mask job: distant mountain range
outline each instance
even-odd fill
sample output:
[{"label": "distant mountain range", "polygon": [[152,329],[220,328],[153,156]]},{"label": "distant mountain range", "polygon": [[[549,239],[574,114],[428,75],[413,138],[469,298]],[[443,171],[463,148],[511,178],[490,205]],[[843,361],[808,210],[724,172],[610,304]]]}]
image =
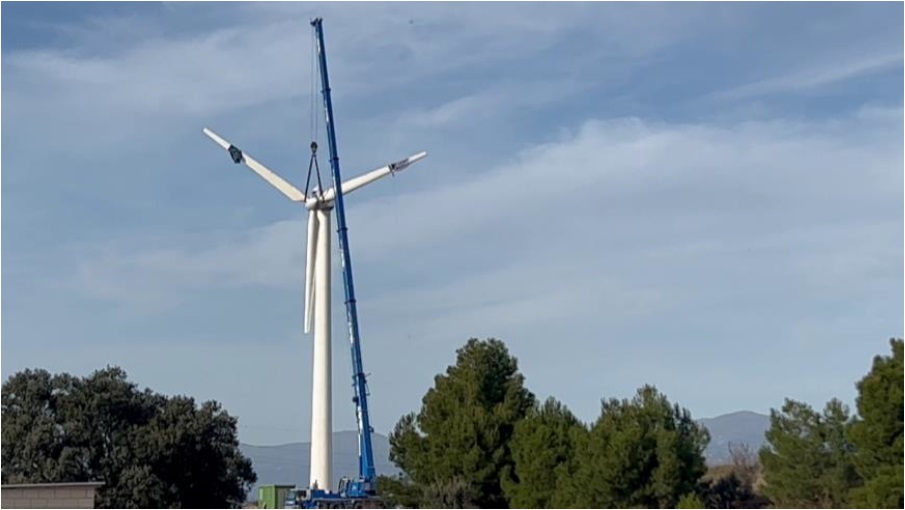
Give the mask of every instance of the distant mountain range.
[{"label": "distant mountain range", "polygon": [[[309,471],[310,443],[292,443],[276,446],[257,446],[241,444],[239,449],[251,459],[259,480],[249,495],[251,500],[257,499],[258,485],[282,484],[306,486]],[[769,416],[747,411],[741,411],[698,421],[710,431],[711,442],[705,453],[708,464],[717,465],[729,461],[729,444],[747,444],[755,451],[761,447],[764,441],[764,432],[769,428]],[[358,472],[358,457],[357,434],[354,430],[333,433],[334,464],[333,468],[334,484],[343,476],[355,476]],[[387,436],[374,433],[372,437],[377,474],[386,475],[396,474],[400,471],[389,461],[389,445]]]},{"label": "distant mountain range", "polygon": [[729,461],[729,444],[739,445],[746,444],[756,453],[765,442],[764,434],[769,428],[770,421],[769,416],[748,411],[740,411],[698,421],[710,431],[711,439],[709,446],[705,451],[705,457],[709,465],[719,465]]},{"label": "distant mountain range", "polygon": [[[310,443],[293,443],[275,446],[257,446],[240,444],[240,449],[244,455],[250,458],[259,480],[249,495],[250,500],[256,500],[259,485],[288,485],[307,486],[309,473]],[[353,477],[358,475],[358,436],[356,431],[343,431],[333,433],[333,482],[335,486],[342,476]],[[389,445],[387,436],[375,433],[371,435],[374,452],[376,472],[380,475],[390,475],[400,472],[389,460]]]}]

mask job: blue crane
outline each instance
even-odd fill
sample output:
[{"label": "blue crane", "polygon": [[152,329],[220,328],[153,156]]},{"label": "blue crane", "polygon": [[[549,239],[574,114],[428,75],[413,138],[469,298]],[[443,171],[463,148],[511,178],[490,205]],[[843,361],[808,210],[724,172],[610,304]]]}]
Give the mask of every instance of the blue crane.
[{"label": "blue crane", "polygon": [[[331,93],[328,74],[322,19],[317,17],[311,23],[314,29],[326,122],[326,129],[334,194],[333,205],[335,210],[344,286],[346,317],[349,330],[352,360],[352,374],[358,431],[359,463],[359,473],[356,479],[341,478],[336,493],[326,489],[313,488],[292,491],[287,501],[287,507],[323,508],[382,508],[382,503],[376,492],[376,474],[371,437],[372,432],[368,404],[368,388],[362,360],[359,326],[346,219],[345,215],[343,190],[336,138]],[[426,156],[424,151],[367,174],[373,180],[385,175],[393,175]],[[316,143],[312,143],[312,162],[315,166]],[[351,190],[363,184],[349,186]],[[312,174],[309,167],[309,181]]]},{"label": "blue crane", "polygon": [[350,336],[354,393],[353,402],[355,403],[358,428],[359,454],[359,477],[348,484],[341,482],[340,493],[345,493],[351,497],[364,497],[374,494],[376,489],[376,475],[371,438],[372,431],[368,406],[368,389],[362,361],[359,326],[353,276],[353,272],[348,239],[348,227],[346,222],[339,159],[335,131],[331,93],[328,74],[322,19],[317,17],[311,23],[316,33],[317,52],[322,89],[331,170],[335,195],[335,210],[345,297],[346,317]]},{"label": "blue crane", "polygon": [[[368,388],[362,360],[359,328],[352,267],[344,205],[344,192],[339,163],[322,23],[321,17],[310,22],[314,29],[324,105],[333,187],[324,193],[316,160],[317,142],[311,143],[312,157],[308,177],[309,186],[313,167],[318,179],[317,193],[310,196],[308,187],[302,192],[270,170],[209,129],[202,130],[208,137],[227,151],[235,164],[244,164],[294,202],[302,202],[310,210],[320,207],[327,209],[332,206],[335,211],[343,275],[346,315],[350,338],[352,361],[352,373],[358,430],[359,472],[356,479],[342,478],[335,493],[328,487],[313,487],[291,490],[285,501],[286,508],[378,508],[382,505],[376,494],[376,474],[371,437],[372,431],[368,406]],[[421,152],[353,179],[346,183],[350,192],[387,175],[394,175],[426,156],[426,152]],[[306,307],[309,300],[306,286]]]}]

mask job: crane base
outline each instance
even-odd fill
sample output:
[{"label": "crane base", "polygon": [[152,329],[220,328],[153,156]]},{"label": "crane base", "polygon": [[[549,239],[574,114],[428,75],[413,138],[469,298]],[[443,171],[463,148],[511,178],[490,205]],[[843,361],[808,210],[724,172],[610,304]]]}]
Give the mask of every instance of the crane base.
[{"label": "crane base", "polygon": [[330,492],[318,489],[296,489],[290,491],[283,508],[328,509],[382,509],[386,508],[381,498],[371,495],[354,496],[347,494]]}]

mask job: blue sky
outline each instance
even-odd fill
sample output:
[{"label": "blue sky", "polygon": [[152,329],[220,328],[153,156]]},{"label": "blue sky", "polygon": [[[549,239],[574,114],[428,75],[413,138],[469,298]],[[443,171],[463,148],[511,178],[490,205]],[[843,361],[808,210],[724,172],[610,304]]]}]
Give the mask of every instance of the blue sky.
[{"label": "blue sky", "polygon": [[[200,132],[207,125],[295,183],[305,179],[310,137],[311,17],[324,16],[343,172],[347,178],[423,149],[431,155],[412,170],[349,196],[347,211],[375,429],[386,434],[402,414],[418,408],[422,396],[469,336],[505,339],[536,395],[558,397],[586,421],[596,418],[603,397],[626,397],[649,382],[701,418],[743,409],[766,412],[788,396],[821,406],[831,396],[854,402],[854,383],[903,327],[903,8],[900,3],[766,4],[489,4],[3,3],[2,8],[2,242],[2,378],[29,366],[85,374],[109,364],[123,366],[138,384],[163,392],[218,400],[240,418],[240,439],[259,445],[308,440],[311,344],[301,332],[305,213],[227,157]],[[338,267],[335,274],[334,427],[355,428]]]}]

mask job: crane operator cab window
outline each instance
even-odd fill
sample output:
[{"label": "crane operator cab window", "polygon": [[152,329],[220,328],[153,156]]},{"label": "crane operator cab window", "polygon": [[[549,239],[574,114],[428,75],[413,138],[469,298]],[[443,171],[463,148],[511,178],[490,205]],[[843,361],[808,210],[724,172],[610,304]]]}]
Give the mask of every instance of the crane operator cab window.
[{"label": "crane operator cab window", "polygon": [[307,498],[307,491],[303,489],[293,489],[288,492],[286,499],[284,503],[284,508],[301,508],[301,502]]}]

